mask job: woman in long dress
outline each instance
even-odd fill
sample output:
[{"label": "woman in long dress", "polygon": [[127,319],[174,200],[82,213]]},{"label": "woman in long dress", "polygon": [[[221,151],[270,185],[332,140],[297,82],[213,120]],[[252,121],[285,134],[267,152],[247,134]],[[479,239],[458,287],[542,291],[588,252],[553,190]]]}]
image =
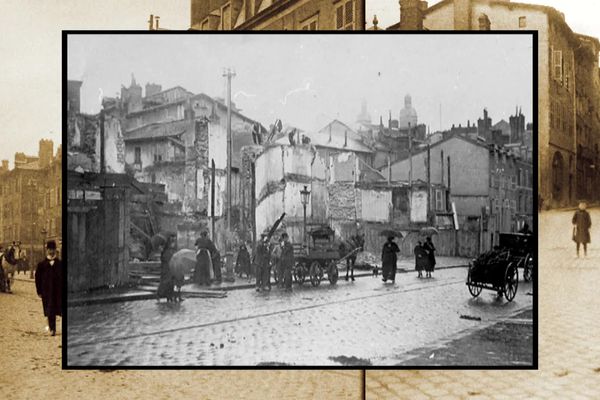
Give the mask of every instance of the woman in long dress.
[{"label": "woman in long dress", "polygon": [[423,246],[427,254],[427,261],[425,266],[426,274],[426,278],[431,278],[431,274],[433,271],[436,263],[435,254],[434,254],[436,250],[433,244],[431,237],[427,237],[425,242]]},{"label": "woman in long dress", "polygon": [[583,244],[584,258],[587,254],[587,244],[591,242],[590,237],[591,219],[589,214],[586,210],[587,204],[584,202],[580,202],[579,208],[575,213],[572,219],[573,229],[573,239],[576,243],[577,257],[579,257],[579,253],[580,245]]},{"label": "woman in long dress", "polygon": [[422,241],[418,241],[416,246],[414,247],[413,252],[415,256],[415,268],[418,273],[418,278],[422,278],[422,272],[425,266],[425,264],[427,260],[427,255],[425,250],[422,245]]},{"label": "woman in long dress", "polygon": [[392,240],[395,238],[391,236],[387,238],[387,242],[383,245],[382,254],[382,279],[385,283],[389,278],[394,284],[395,278],[397,265],[397,254],[400,250],[396,243]]}]

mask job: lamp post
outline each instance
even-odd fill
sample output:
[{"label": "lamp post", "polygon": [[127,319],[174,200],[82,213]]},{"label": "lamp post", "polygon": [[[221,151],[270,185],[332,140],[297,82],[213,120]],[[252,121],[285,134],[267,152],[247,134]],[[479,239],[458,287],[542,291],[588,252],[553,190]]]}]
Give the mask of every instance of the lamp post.
[{"label": "lamp post", "polygon": [[303,245],[306,246],[306,208],[309,201],[310,195],[311,192],[308,190],[307,185],[305,185],[303,190],[300,191],[301,197],[301,202],[303,206]]}]

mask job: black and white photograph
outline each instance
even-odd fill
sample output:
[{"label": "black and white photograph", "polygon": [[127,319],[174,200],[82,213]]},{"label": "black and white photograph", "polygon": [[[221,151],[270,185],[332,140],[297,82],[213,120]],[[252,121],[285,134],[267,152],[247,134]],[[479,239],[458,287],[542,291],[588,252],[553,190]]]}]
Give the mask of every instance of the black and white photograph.
[{"label": "black and white photograph", "polygon": [[458,338],[475,348],[488,339],[487,326],[506,318],[532,319],[534,269],[532,168],[533,34],[396,35],[218,35],[178,34],[156,35],[67,33],[67,182],[68,304],[66,324],[68,366],[330,366],[451,365],[531,366],[535,357],[532,324],[523,323],[516,331],[492,331],[503,340],[495,356],[463,350],[423,356],[427,348]]}]

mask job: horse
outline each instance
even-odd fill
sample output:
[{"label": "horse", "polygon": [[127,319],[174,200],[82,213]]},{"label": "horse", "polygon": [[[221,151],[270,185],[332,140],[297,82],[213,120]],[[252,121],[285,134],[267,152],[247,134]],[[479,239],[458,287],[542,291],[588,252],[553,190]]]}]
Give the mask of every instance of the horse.
[{"label": "horse", "polygon": [[[180,302],[181,300],[181,288],[185,281],[185,276],[192,276],[196,267],[197,262],[195,250],[185,249],[181,249],[173,254],[169,262],[169,269],[174,286],[177,287],[177,296]],[[211,257],[208,257],[209,261],[209,273],[210,279],[214,279],[214,275]]]},{"label": "horse", "polygon": [[21,250],[19,245],[13,245],[9,247],[7,252],[2,255],[1,260],[1,266],[3,274],[2,283],[0,283],[0,286],[3,292],[12,293],[11,289],[11,285],[14,279],[14,275],[17,269],[18,264],[21,257]]},{"label": "horse", "polygon": [[[354,282],[354,267],[358,253],[363,250],[365,240],[363,235],[355,235],[345,240],[341,239],[338,249],[340,258],[346,257],[346,282],[350,279]],[[351,277],[348,276],[351,271]]]}]

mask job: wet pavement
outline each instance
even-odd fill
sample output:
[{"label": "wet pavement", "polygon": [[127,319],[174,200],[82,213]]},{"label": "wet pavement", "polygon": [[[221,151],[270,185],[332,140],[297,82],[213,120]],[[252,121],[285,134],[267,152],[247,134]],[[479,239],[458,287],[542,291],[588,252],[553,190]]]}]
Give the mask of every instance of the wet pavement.
[{"label": "wet pavement", "polygon": [[[434,345],[447,338],[469,334],[532,306],[531,284],[521,282],[513,303],[496,297],[496,293],[484,290],[478,298],[472,299],[465,284],[466,268],[437,270],[433,279],[417,279],[414,273],[398,274],[395,284],[381,282],[380,278],[368,277],[349,282],[341,280],[334,287],[325,281],[319,287],[303,286],[288,292],[275,288],[269,293],[261,293],[248,289],[229,292],[228,297],[219,299],[191,298],[180,304],[158,303],[153,300],[68,308],[68,362],[70,366],[131,365],[354,365],[360,364],[393,365],[403,361],[402,355],[416,349]],[[461,315],[471,316],[482,320],[462,319]]]},{"label": "wet pavement", "polygon": [[526,371],[487,370],[469,371],[456,370],[398,371],[387,371],[375,370],[367,371],[367,400],[390,399],[592,399],[600,399],[600,330],[598,284],[600,280],[600,208],[595,208],[589,211],[593,222],[591,233],[592,242],[586,258],[576,258],[575,245],[571,239],[571,221],[573,210],[563,211],[557,210],[544,212],[540,215],[539,244],[539,347],[538,370]]}]

